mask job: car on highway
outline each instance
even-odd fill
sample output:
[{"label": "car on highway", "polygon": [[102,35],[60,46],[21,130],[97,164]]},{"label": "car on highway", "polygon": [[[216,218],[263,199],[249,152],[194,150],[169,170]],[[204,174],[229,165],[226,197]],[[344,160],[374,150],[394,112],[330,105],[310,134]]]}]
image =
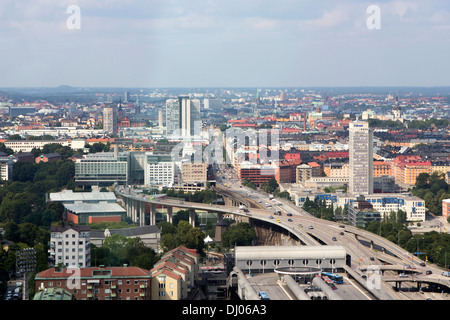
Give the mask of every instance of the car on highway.
[{"label": "car on highway", "polygon": [[312,229],[313,229],[315,228],[311,225],[307,228]]},{"label": "car on highway", "polygon": [[288,219],[289,222],[293,222],[293,220],[292,219]]},{"label": "car on highway", "polygon": [[332,237],[332,241],[337,241],[336,237]]},{"label": "car on highway", "polygon": [[269,219],[273,219],[275,218],[271,215],[270,214]]},{"label": "car on highway", "polygon": [[340,232],[340,235],[344,235],[344,232]]},{"label": "car on highway", "polygon": [[281,223],[281,222],[278,218],[276,221],[277,223]]},{"label": "car on highway", "polygon": [[302,228],[304,226],[302,224],[298,224],[298,227]]},{"label": "car on highway", "polygon": [[432,271],[431,270],[427,270],[426,273],[428,275],[432,274]]},{"label": "car on highway", "polygon": [[408,275],[404,273],[400,273],[399,276],[400,277],[404,278],[408,277]]},{"label": "car on highway", "polygon": [[287,213],[287,216],[292,216],[292,213]]}]

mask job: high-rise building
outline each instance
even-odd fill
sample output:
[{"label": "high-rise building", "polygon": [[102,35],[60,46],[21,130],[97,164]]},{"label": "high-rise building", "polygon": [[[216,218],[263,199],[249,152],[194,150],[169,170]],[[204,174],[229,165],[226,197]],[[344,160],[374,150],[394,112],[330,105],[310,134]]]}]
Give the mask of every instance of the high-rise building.
[{"label": "high-rise building", "polygon": [[356,195],[364,194],[365,195],[373,193],[373,132],[369,127],[368,122],[360,121],[350,122],[349,129],[349,193]]},{"label": "high-rise building", "polygon": [[164,111],[160,110],[158,112],[158,124],[160,128],[163,128],[164,127],[163,118],[163,112]]},{"label": "high-rise building", "polygon": [[103,127],[106,132],[110,134],[117,134],[118,132],[118,117],[116,107],[113,105],[108,105],[103,108]]},{"label": "high-rise building", "polygon": [[200,100],[196,99],[191,99],[188,97],[179,97],[176,99],[168,99],[166,102],[166,122],[167,132],[169,135],[173,135],[190,136],[194,135],[196,126],[200,120]]},{"label": "high-rise building", "polygon": [[124,102],[126,103],[130,102],[130,93],[129,91],[125,91],[124,94]]}]

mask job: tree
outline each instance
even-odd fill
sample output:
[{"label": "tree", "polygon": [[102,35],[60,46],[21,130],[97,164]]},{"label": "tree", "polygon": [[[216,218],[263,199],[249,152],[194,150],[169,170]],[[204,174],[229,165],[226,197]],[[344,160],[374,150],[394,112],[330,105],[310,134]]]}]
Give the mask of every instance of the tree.
[{"label": "tree", "polygon": [[224,232],[222,236],[222,243],[224,247],[230,248],[236,246],[234,245],[241,246],[246,246],[251,245],[253,241],[256,237],[256,232],[249,223],[239,223],[236,225],[230,226],[227,231]]},{"label": "tree", "polygon": [[163,234],[161,237],[161,246],[164,252],[170,251],[171,250],[179,246],[180,242],[178,235],[176,234],[166,233],[168,234]]},{"label": "tree", "polygon": [[132,238],[128,239],[125,247],[127,255],[127,260],[131,265],[150,270],[157,261],[157,254],[152,248],[146,247],[142,240],[139,238]]},{"label": "tree", "polygon": [[206,236],[200,229],[201,228],[191,228],[182,239],[182,243],[181,244],[188,248],[192,249],[196,249],[198,254],[202,255],[203,254],[205,245],[204,240]]},{"label": "tree", "polygon": [[106,238],[103,244],[104,247],[109,249],[113,251],[118,250],[124,247],[124,246],[127,242],[127,238],[125,236],[115,233],[117,234],[112,234],[112,235]]},{"label": "tree", "polygon": [[176,234],[177,230],[177,228],[171,223],[166,221],[162,221],[158,223],[158,228],[161,232],[161,235],[168,234]]}]

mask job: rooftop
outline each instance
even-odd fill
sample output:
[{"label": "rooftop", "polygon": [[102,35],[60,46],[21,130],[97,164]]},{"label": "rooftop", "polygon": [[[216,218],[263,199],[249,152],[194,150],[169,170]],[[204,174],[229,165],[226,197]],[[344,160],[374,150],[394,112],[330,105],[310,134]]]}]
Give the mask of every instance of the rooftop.
[{"label": "rooftop", "polygon": [[86,201],[95,200],[102,201],[100,200],[107,201],[116,201],[116,197],[114,192],[102,192],[98,191],[86,192],[74,192],[71,190],[66,190],[56,193],[50,193],[48,198],[52,201],[62,201],[60,202],[69,201]]}]

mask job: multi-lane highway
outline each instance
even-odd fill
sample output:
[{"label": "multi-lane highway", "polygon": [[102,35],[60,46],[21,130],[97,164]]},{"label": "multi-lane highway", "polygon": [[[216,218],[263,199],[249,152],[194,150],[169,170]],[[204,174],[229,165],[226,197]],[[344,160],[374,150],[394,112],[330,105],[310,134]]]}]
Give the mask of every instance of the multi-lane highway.
[{"label": "multi-lane highway", "polygon": [[[301,234],[300,238],[306,244],[315,245],[320,244],[344,246],[351,257],[351,269],[364,277],[370,276],[367,271],[376,271],[380,269],[388,269],[382,273],[381,279],[385,278],[389,282],[381,281],[379,289],[375,288],[378,292],[378,297],[382,299],[410,299],[443,298],[447,296],[419,290],[394,291],[393,286],[395,280],[404,281],[402,288],[410,287],[417,288],[417,283],[411,280],[438,283],[450,287],[450,279],[441,275],[444,270],[436,266],[428,264],[391,242],[377,235],[355,227],[321,219],[315,218],[305,211],[286,200],[276,199],[272,201],[267,193],[255,190],[241,186],[239,182],[233,178],[233,174],[225,174],[226,179],[219,182],[217,188],[225,188],[228,193],[234,193],[242,197],[246,197],[266,210],[249,209],[249,213],[256,218],[268,220],[296,233]],[[386,265],[393,266],[391,271]]]},{"label": "multi-lane highway", "polygon": [[[186,209],[201,210],[223,214],[231,214],[260,220],[279,225],[294,234],[306,245],[340,245],[344,247],[351,258],[351,271],[360,277],[368,277],[367,270],[375,270],[387,264],[397,267],[392,270],[383,271],[383,276],[389,277],[389,282],[381,281],[379,287],[371,288],[371,293],[379,299],[422,299],[428,296],[421,293],[411,293],[397,292],[392,288],[396,278],[403,282],[407,280],[408,274],[414,271],[416,280],[423,276],[423,281],[429,280],[450,286],[449,278],[441,276],[443,270],[431,265],[426,265],[421,261],[393,243],[379,236],[355,227],[313,217],[305,211],[286,200],[276,199],[271,199],[267,193],[261,192],[241,186],[236,180],[219,181],[216,187],[218,191],[241,200],[246,199],[259,208],[248,207],[248,213],[231,206],[222,206],[194,203],[172,199],[155,199],[151,196],[135,193],[132,188],[119,187],[115,190],[125,198],[134,200],[131,205],[135,206],[135,202],[145,202],[170,207],[176,207]],[[373,248],[366,244],[374,244]],[[402,287],[409,286],[406,282]],[[358,287],[356,281],[354,287]],[[349,279],[349,284],[353,281]],[[401,267],[401,276],[399,271]]]}]

